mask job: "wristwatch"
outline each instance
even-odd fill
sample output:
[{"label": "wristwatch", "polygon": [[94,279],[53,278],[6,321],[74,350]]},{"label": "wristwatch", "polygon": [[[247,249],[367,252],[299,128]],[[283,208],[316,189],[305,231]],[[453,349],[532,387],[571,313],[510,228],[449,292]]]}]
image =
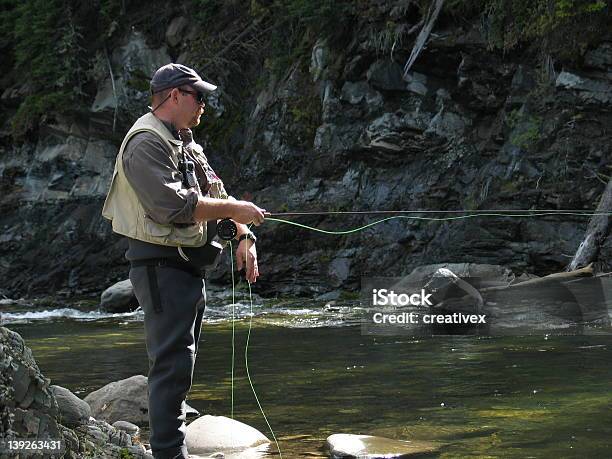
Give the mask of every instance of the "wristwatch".
[{"label": "wristwatch", "polygon": [[252,240],[255,244],[257,239],[253,232],[247,232],[249,233],[245,233],[239,236],[238,241],[238,243],[246,239]]}]

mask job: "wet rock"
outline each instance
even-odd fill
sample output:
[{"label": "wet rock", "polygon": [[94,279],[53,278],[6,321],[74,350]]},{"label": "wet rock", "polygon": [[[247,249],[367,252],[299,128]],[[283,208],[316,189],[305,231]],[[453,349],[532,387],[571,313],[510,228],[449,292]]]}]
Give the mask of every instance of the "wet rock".
[{"label": "wet rock", "polygon": [[335,434],[328,437],[326,443],[332,458],[386,459],[415,457],[427,454],[436,453],[439,449],[439,445],[431,442],[419,441],[404,441],[375,436],[346,434]]},{"label": "wet rock", "polygon": [[606,82],[583,77],[573,73],[563,71],[558,76],[555,83],[557,87],[574,90],[576,90],[580,98],[585,101],[591,102],[604,103],[606,104],[612,102],[612,85]]},{"label": "wet rock", "polygon": [[403,91],[406,90],[406,83],[402,77],[402,67],[395,62],[388,60],[376,60],[370,67],[367,72],[367,80],[371,85],[380,89],[387,90]]},{"label": "wet rock", "polygon": [[457,276],[461,278],[472,278],[480,280],[479,285],[488,286],[508,285],[516,278],[511,270],[505,266],[486,264],[464,263],[442,263],[438,264],[426,265],[415,268],[409,275],[403,277],[402,281],[415,284],[424,285],[432,279],[438,270],[443,269],[449,270]]},{"label": "wet rock", "polygon": [[138,306],[138,303],[134,293],[131,281],[128,279],[119,282],[106,289],[101,295],[100,304],[100,308],[105,311],[113,313],[128,312],[134,309]]},{"label": "wet rock", "polygon": [[90,406],[69,390],[60,386],[52,385],[51,389],[55,397],[59,407],[62,424],[69,427],[87,423],[92,414]]},{"label": "wet rock", "polygon": [[84,400],[91,406],[93,416],[97,419],[109,422],[114,422],[119,420],[126,421],[139,425],[148,423],[147,377],[141,375],[136,375],[126,379],[110,383],[95,391],[86,396]]},{"label": "wet rock", "polygon": [[425,291],[432,294],[433,298],[431,301],[434,305],[442,301],[446,304],[452,303],[454,298],[462,297],[461,303],[477,312],[481,311],[484,303],[483,299],[478,290],[467,281],[459,277],[449,269],[445,268],[440,268],[434,273],[432,277],[424,287]]},{"label": "wet rock", "polygon": [[196,454],[201,453],[208,454],[219,451],[230,451],[243,450],[270,443],[270,440],[261,433],[252,427],[240,422],[226,417],[206,415],[197,419],[187,426],[186,439],[186,443],[189,451]]}]

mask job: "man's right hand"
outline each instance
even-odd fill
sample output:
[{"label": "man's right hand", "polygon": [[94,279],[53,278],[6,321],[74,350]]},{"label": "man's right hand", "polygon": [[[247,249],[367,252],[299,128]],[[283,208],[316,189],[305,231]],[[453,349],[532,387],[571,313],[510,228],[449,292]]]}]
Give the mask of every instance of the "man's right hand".
[{"label": "man's right hand", "polygon": [[252,222],[256,227],[263,223],[266,213],[267,213],[265,209],[260,208],[251,202],[247,201],[232,201],[232,213],[231,217],[236,223],[249,224]]}]

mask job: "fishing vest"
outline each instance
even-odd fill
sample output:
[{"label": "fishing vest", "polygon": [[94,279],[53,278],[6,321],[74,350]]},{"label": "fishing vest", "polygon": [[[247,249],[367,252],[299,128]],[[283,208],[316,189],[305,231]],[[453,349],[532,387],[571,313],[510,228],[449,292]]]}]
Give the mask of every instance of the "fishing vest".
[{"label": "fishing vest", "polygon": [[[138,119],[125,136],[116,159],[111,185],[104,204],[102,215],[112,221],[112,228],[114,232],[128,237],[146,242],[165,246],[180,247],[202,247],[207,241],[207,233],[206,222],[196,222],[191,225],[166,225],[155,222],[147,215],[134,190],[126,178],[123,167],[123,152],[130,139],[139,132],[153,132],[166,144],[171,161],[178,170],[184,142],[176,139],[164,124],[150,112]],[[211,197],[220,198],[228,198],[222,183],[219,179],[219,183],[212,184],[209,193]]]}]

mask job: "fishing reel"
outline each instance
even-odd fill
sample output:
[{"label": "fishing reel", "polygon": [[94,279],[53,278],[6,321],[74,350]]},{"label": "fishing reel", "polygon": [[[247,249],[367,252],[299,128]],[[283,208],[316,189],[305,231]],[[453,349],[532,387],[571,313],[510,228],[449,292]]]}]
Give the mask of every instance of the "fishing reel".
[{"label": "fishing reel", "polygon": [[225,218],[218,221],[217,226],[217,234],[219,238],[225,241],[229,241],[235,239],[238,231],[237,226],[235,222],[229,218]]}]

